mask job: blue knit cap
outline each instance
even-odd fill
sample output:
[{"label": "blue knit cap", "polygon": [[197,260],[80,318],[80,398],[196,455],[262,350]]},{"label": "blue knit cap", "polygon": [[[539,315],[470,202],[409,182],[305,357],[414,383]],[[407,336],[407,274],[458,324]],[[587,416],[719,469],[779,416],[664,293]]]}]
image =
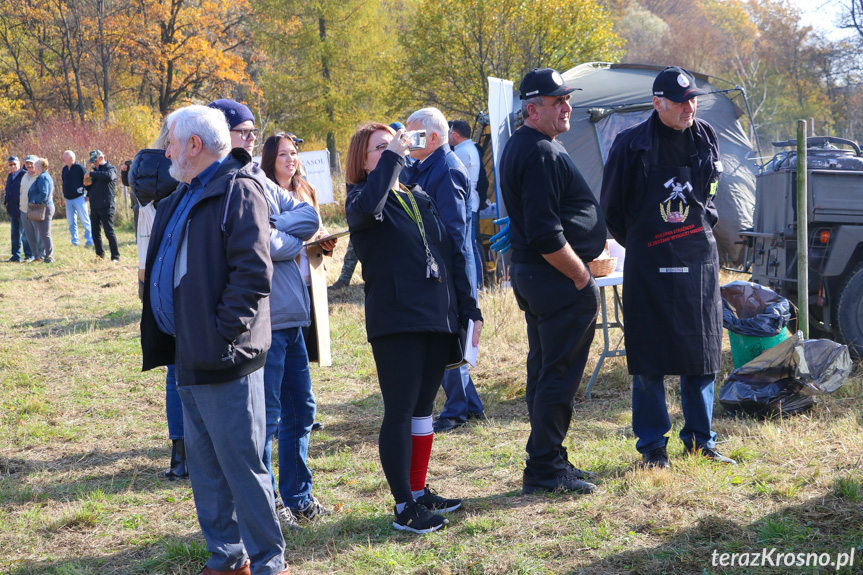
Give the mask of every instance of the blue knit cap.
[{"label": "blue knit cap", "polygon": [[217,109],[223,112],[231,130],[243,122],[248,121],[255,123],[255,117],[247,106],[230,99],[220,99],[210,103],[207,107]]}]

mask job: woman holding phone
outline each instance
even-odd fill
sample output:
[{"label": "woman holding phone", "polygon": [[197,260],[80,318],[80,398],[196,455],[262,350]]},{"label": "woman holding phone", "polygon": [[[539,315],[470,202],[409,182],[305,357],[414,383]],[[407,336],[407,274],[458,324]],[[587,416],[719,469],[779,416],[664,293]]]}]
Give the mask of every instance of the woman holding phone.
[{"label": "woman holding phone", "polygon": [[471,293],[464,258],[447,233],[432,199],[417,186],[409,189],[398,181],[411,142],[402,130],[396,132],[382,123],[369,123],[358,128],[349,145],[345,181],[353,186],[346,199],[346,214],[353,244],[361,264],[365,286],[365,311],[367,335],[374,355],[385,410],[379,437],[380,459],[395,502],[394,529],[428,534],[449,524],[440,514],[460,508],[462,500],[442,498],[425,483],[433,440],[432,408],[446,365],[460,359],[459,331],[474,320],[474,345],[478,344],[483,318]]}]

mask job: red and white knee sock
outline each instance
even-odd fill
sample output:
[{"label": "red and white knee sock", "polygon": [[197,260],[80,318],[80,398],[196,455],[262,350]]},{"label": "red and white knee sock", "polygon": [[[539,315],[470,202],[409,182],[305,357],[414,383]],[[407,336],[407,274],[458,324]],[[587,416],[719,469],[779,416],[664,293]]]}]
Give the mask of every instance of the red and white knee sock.
[{"label": "red and white knee sock", "polygon": [[428,467],[433,441],[433,419],[430,415],[426,417],[413,417],[411,426],[412,440],[412,453],[409,477],[411,489],[415,498],[423,494],[425,489]]}]

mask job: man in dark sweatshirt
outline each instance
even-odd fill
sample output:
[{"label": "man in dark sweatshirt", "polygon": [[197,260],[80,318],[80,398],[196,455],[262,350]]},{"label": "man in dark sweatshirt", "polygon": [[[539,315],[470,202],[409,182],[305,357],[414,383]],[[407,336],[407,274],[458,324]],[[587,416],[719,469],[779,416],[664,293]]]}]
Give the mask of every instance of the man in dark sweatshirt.
[{"label": "man in dark sweatshirt", "polygon": [[105,235],[108,240],[112,261],[120,261],[120,256],[117,241],[114,231],[113,222],[115,207],[114,199],[118,174],[116,167],[109,163],[100,150],[92,150],[88,156],[93,169],[85,176],[84,182],[90,204],[93,242],[97,257],[104,258],[104,250],[100,231],[104,227]]}]

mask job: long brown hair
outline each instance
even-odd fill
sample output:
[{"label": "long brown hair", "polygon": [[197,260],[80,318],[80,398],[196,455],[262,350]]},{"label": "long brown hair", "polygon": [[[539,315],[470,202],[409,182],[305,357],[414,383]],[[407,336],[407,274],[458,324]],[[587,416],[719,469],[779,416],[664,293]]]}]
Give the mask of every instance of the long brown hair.
[{"label": "long brown hair", "polygon": [[[281,186],[276,177],[275,170],[275,165],[278,155],[279,148],[282,140],[287,139],[297,149],[296,144],[291,136],[284,132],[278,132],[267,138],[263,145],[262,150],[261,168],[269,179],[275,183]],[[301,164],[298,158],[297,168],[291,179],[289,191],[293,193],[297,199],[308,203],[314,207],[317,212],[319,209],[316,190],[309,182],[302,178],[301,173]]]},{"label": "long brown hair", "polygon": [[384,124],[376,122],[369,122],[357,128],[350,141],[347,156],[345,179],[348,184],[356,184],[366,180],[365,163],[369,141],[372,134],[378,131],[385,131],[395,136],[395,131],[390,127]]}]

